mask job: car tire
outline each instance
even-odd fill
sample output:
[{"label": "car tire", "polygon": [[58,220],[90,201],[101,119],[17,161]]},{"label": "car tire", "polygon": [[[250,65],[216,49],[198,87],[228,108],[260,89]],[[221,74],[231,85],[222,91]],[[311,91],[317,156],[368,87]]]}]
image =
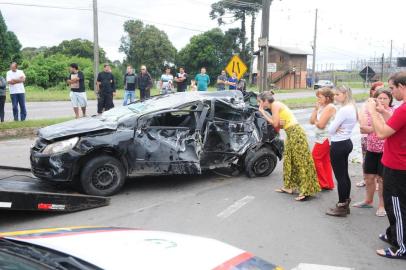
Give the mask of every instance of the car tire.
[{"label": "car tire", "polygon": [[94,158],[88,161],[84,167],[80,175],[80,183],[81,187],[85,193],[89,195],[102,196],[109,196],[114,194],[118,192],[124,184],[125,180],[125,171],[123,166],[120,161],[113,157],[107,155],[103,155]]},{"label": "car tire", "polygon": [[277,164],[277,158],[273,151],[266,147],[264,147],[255,152],[253,150],[247,154],[245,160],[245,171],[248,177],[252,178],[255,177],[263,177],[267,176],[271,174],[275,168]]}]

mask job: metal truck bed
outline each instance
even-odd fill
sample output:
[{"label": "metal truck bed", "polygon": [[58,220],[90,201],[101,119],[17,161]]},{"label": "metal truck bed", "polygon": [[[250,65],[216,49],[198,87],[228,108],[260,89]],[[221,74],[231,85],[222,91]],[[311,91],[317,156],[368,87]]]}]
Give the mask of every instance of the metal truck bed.
[{"label": "metal truck bed", "polygon": [[92,196],[80,194],[68,188],[44,182],[38,179],[33,178],[29,176],[19,175],[13,175],[5,177],[0,177],[0,210],[11,210],[34,211],[67,212],[72,212],[84,210],[108,205],[110,202],[110,198],[104,197]]}]

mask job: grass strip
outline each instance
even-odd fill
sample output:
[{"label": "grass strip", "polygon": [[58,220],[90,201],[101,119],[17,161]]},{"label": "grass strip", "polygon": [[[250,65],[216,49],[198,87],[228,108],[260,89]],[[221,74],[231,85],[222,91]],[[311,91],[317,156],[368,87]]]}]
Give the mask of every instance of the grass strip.
[{"label": "grass strip", "polygon": [[0,123],[0,131],[5,130],[13,129],[26,128],[39,128],[59,123],[74,119],[71,117],[66,117],[62,118],[44,119],[33,120],[21,121],[12,121]]}]

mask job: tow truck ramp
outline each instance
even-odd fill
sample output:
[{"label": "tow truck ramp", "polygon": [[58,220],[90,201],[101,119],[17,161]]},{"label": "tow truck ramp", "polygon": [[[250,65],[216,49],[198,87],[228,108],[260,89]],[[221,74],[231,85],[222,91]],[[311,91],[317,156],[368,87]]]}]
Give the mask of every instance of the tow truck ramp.
[{"label": "tow truck ramp", "polygon": [[26,175],[11,175],[11,176],[0,178],[0,210],[40,211],[57,212],[73,212],[110,205],[110,198],[104,197],[92,196],[80,194],[70,189],[49,183],[44,182],[38,179]]}]

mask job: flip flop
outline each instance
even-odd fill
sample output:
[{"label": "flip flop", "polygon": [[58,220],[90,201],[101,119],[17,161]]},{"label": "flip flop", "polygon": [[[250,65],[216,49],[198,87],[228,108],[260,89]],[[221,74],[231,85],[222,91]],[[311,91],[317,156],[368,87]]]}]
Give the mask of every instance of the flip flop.
[{"label": "flip flop", "polygon": [[275,189],[275,193],[276,192],[280,193],[293,194],[293,191],[292,190],[290,191],[284,188],[278,188],[280,189]]},{"label": "flip flop", "polygon": [[359,203],[355,203],[351,206],[353,207],[360,208],[365,208],[365,209],[369,208],[373,208],[373,206],[364,202],[357,202]]},{"label": "flip flop", "polygon": [[296,200],[294,201],[300,201],[300,202],[308,200],[309,196],[304,195],[300,195],[294,199]]},{"label": "flip flop", "polygon": [[385,217],[387,214],[385,210],[378,209],[376,213],[376,216],[381,217]]},{"label": "flip flop", "polygon": [[402,259],[406,260],[406,255],[397,255],[390,249],[392,248],[384,248],[386,249],[378,250],[376,251],[377,255],[388,258],[393,259]]},{"label": "flip flop", "polygon": [[365,182],[366,181],[361,181],[355,184],[357,185],[355,186],[360,187],[364,187],[366,185]]}]

